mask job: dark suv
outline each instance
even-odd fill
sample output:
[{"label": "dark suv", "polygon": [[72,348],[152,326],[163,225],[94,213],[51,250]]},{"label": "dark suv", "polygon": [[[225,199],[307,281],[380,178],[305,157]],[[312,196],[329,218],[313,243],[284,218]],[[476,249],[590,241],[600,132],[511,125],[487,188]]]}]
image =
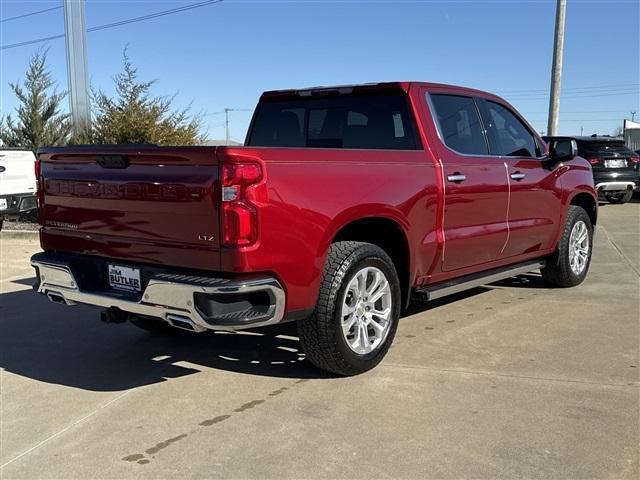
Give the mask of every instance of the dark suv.
[{"label": "dark suv", "polygon": [[[574,137],[578,147],[578,155],[588,160],[592,166],[594,181],[598,193],[611,203],[621,204],[629,201],[632,197],[634,189],[640,188],[640,156],[625,145],[624,140],[616,138],[600,136],[592,136],[590,137]],[[561,138],[559,137],[543,137],[548,142],[551,138]]]}]

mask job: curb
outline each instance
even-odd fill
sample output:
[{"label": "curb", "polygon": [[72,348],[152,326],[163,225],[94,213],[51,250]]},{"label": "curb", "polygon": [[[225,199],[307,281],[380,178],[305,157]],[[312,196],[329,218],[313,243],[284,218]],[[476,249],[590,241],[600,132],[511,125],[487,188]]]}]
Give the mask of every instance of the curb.
[{"label": "curb", "polygon": [[5,240],[31,240],[35,241],[39,240],[39,231],[17,230],[2,230],[0,233],[0,239]]}]

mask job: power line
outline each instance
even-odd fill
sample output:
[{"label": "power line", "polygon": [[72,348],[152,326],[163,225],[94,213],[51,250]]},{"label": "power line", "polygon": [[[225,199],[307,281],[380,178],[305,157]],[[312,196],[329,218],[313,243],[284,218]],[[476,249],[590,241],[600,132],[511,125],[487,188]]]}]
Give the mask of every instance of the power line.
[{"label": "power line", "polygon": [[[640,83],[630,83],[626,84],[621,84],[599,85],[595,86],[575,87],[562,88],[561,91],[588,90],[595,90],[617,88],[624,88],[635,87],[640,86]],[[498,92],[503,93],[513,93],[515,94],[520,93],[541,92],[545,93],[548,92],[548,89],[521,89],[519,90],[498,90]],[[574,93],[580,93],[579,91]]]},{"label": "power line", "polygon": [[[597,94],[619,92],[636,91],[640,91],[640,88],[636,87],[617,87],[613,88],[610,88],[594,90],[572,91],[562,91],[559,93],[566,95],[584,95]],[[547,95],[549,92],[530,92],[528,93],[507,93],[504,95],[515,96],[532,96]]]},{"label": "power line", "polygon": [[[569,99],[591,98],[596,97],[624,96],[627,95],[640,95],[640,91],[636,90],[630,91],[611,93],[593,94],[584,94],[578,95],[574,94],[562,95],[561,94],[562,98]],[[505,97],[518,100],[532,99],[537,100],[541,100],[549,96],[546,94],[535,94],[527,95],[521,94],[519,95],[505,95]]]},{"label": "power line", "polygon": [[[575,111],[565,111],[561,110],[561,113],[566,114],[572,114],[595,113],[625,113],[627,112],[626,108],[621,110],[607,110]],[[546,114],[546,111],[531,111],[521,110],[521,113],[528,114]]]},{"label": "power line", "polygon": [[32,16],[44,13],[51,11],[57,10],[62,8],[62,6],[55,6],[57,7],[53,7],[33,12],[6,18],[0,19],[0,23],[3,23],[15,20]]},{"label": "power line", "polygon": [[[562,118],[558,120],[562,123],[563,122],[605,122],[620,121],[623,119],[621,118],[613,118],[591,119],[562,119]],[[542,122],[546,121],[546,119],[527,119],[531,122]]]},{"label": "power line", "polygon": [[[128,24],[135,23],[186,11],[222,2],[225,0],[210,0],[184,6],[145,15],[93,27],[87,29],[87,32],[92,32],[116,27]],[[0,50],[5,50],[61,38],[64,38],[64,34],[60,34],[51,36],[0,46]]]},{"label": "power line", "polygon": [[[207,113],[202,115],[203,117],[207,117],[212,116],[225,114],[227,110],[220,110],[222,111],[218,111]],[[238,112],[253,112],[254,110],[255,109],[245,108],[230,108],[229,111]]]}]

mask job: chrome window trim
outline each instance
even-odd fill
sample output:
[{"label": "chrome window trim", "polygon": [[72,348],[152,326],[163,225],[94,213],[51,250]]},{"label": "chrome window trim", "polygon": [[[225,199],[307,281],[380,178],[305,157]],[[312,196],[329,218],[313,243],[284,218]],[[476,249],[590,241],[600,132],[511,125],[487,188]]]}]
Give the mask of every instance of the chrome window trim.
[{"label": "chrome window trim", "polygon": [[438,137],[442,146],[453,153],[464,157],[475,158],[485,158],[490,157],[489,150],[488,139],[482,122],[482,118],[474,97],[473,96],[447,93],[435,93],[437,95],[444,95],[468,98],[472,100],[476,108],[482,131],[483,136],[487,150],[487,154],[469,154],[460,152],[448,146],[444,140],[440,125],[437,116],[437,112],[431,98],[434,93],[426,91],[425,95],[432,120],[435,126]]},{"label": "chrome window trim", "polygon": [[[539,143],[540,141],[539,137],[533,132],[530,125],[526,121],[518,112],[501,102],[492,99],[488,99],[481,97],[475,97],[485,102],[497,104],[512,114],[522,125],[525,129],[532,137],[537,148],[542,147]],[[496,155],[489,153],[490,156],[503,159],[522,159],[542,161],[546,160],[548,157],[544,155],[539,157],[525,156],[516,156]],[[489,140],[489,135],[487,130],[484,131],[487,138],[487,143]],[[481,119],[483,114],[480,111]]]},{"label": "chrome window trim", "polygon": [[[425,95],[430,115],[435,126],[438,138],[443,147],[453,153],[464,157],[475,158],[486,158],[488,157],[503,161],[507,159],[518,159],[535,160],[541,162],[547,160],[547,156],[543,155],[539,157],[494,155],[490,153],[490,149],[488,135],[477,100],[480,99],[499,104],[512,113],[523,124],[526,129],[532,136],[537,146],[541,146],[536,135],[532,133],[528,125],[522,122],[522,118],[505,105],[499,102],[492,100],[488,100],[481,97],[444,92],[433,93],[429,91],[425,91]],[[487,149],[487,154],[470,154],[459,152],[453,149],[446,144],[444,140],[439,122],[437,118],[437,114],[431,98],[433,94],[440,95],[444,95],[471,98],[475,104],[479,117],[483,135]]]}]

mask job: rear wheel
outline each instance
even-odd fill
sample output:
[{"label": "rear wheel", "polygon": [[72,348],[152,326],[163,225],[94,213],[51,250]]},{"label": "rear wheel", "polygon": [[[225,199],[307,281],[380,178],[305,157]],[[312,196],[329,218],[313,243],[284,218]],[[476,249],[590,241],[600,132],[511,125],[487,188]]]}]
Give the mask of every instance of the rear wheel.
[{"label": "rear wheel", "polygon": [[555,253],[548,259],[545,267],[540,270],[544,280],[553,285],[561,287],[568,287],[575,286],[583,282],[586,277],[590,264],[593,240],[593,228],[589,217],[585,210],[580,207],[571,205],[568,210],[561,238]]},{"label": "rear wheel", "polygon": [[626,203],[630,201],[633,195],[633,190],[628,190],[624,192],[608,193],[604,194],[607,201],[612,204],[622,204]]},{"label": "rear wheel", "polygon": [[393,263],[387,254],[377,246],[361,242],[336,242],[330,248],[323,274],[322,282],[317,305],[312,316],[298,323],[299,338],[308,360],[317,367],[341,375],[355,375],[375,367],[385,356],[394,338],[400,313],[401,294],[399,280]]}]

